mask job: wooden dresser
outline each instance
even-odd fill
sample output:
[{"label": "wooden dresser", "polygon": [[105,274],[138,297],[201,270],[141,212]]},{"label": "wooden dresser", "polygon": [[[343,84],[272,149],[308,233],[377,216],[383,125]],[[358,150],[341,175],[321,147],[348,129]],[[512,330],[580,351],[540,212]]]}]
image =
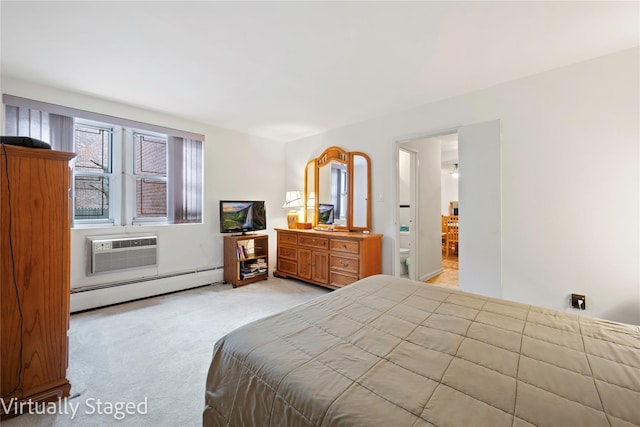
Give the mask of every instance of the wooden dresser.
[{"label": "wooden dresser", "polygon": [[35,402],[54,400],[69,395],[70,385],[66,377],[68,358],[68,341],[70,286],[70,202],[69,198],[70,178],[69,161],[75,154],[49,150],[0,145],[0,208],[1,212],[0,231],[1,238],[0,303],[1,307],[0,348],[1,357],[0,374],[2,409],[0,413],[2,418],[19,414],[16,410],[20,401]]},{"label": "wooden dresser", "polygon": [[286,278],[290,277],[334,289],[347,285],[365,277],[381,273],[381,243],[382,235],[357,232],[326,231],[288,229],[277,229],[277,266],[274,276]]}]

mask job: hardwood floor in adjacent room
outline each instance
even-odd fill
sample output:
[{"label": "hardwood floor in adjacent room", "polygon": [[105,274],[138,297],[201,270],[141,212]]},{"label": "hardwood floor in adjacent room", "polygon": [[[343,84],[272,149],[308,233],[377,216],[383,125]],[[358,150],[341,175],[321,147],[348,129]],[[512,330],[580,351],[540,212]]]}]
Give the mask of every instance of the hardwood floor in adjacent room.
[{"label": "hardwood floor in adjacent room", "polygon": [[443,255],[442,265],[443,269],[442,273],[431,278],[425,281],[428,283],[450,288],[458,288],[458,258],[457,254],[455,255],[451,255],[447,257]]}]

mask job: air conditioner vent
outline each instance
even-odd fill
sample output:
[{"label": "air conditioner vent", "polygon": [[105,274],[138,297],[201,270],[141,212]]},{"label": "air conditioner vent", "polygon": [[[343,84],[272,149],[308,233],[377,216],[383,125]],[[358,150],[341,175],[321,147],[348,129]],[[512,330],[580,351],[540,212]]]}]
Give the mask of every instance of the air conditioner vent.
[{"label": "air conditioner vent", "polygon": [[146,235],[142,236],[137,236],[105,236],[89,237],[90,257],[91,262],[89,267],[89,274],[103,273],[133,268],[150,267],[158,266],[158,237]]},{"label": "air conditioner vent", "polygon": [[130,239],[116,240],[112,241],[112,248],[115,249],[134,247],[151,246],[156,246],[156,238],[132,238]]}]

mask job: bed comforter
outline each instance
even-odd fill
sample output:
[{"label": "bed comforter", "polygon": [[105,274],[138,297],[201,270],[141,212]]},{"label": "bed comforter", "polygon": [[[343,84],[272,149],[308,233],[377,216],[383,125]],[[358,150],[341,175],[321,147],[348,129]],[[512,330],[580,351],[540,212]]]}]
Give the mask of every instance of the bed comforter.
[{"label": "bed comforter", "polygon": [[372,276],[304,304],[237,329],[216,342],[206,385],[206,401],[203,417],[203,426],[534,426],[640,426],[640,327],[491,298],[384,275]]}]

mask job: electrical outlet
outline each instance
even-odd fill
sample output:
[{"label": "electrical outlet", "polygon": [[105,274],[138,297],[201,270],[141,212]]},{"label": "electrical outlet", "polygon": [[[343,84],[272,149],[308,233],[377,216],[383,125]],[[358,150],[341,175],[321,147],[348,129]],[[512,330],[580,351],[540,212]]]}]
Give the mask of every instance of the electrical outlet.
[{"label": "electrical outlet", "polygon": [[584,295],[576,294],[572,294],[571,297],[571,304],[573,308],[584,310],[586,309],[586,299]]}]

